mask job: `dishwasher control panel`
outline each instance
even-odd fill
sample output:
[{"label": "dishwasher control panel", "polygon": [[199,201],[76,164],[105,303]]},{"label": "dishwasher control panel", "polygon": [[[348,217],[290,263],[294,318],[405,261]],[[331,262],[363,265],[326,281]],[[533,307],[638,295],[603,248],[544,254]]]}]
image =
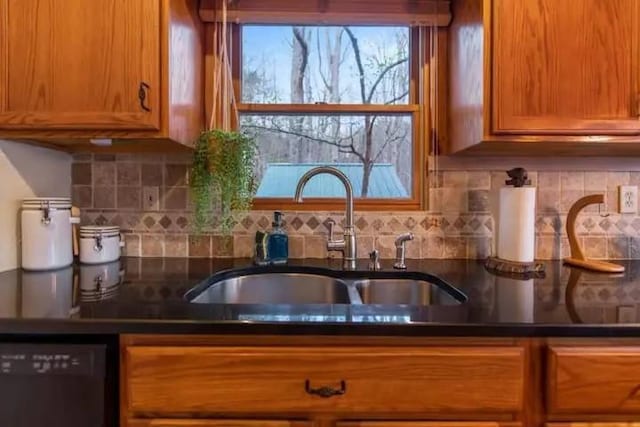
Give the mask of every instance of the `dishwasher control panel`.
[{"label": "dishwasher control panel", "polygon": [[70,345],[4,344],[0,343],[0,375],[80,375],[84,376],[97,374],[96,370],[101,371],[104,364],[104,347],[100,345],[91,346],[77,345]]}]

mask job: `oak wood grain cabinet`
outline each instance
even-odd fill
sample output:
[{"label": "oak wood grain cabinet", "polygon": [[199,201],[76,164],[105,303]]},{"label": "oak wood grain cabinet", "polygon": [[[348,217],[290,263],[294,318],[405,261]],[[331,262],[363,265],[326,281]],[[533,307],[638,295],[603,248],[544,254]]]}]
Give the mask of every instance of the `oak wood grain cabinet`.
[{"label": "oak wood grain cabinet", "polygon": [[441,422],[400,421],[362,421],[360,422],[351,421],[347,422],[337,422],[335,427],[520,427],[521,423],[509,422],[449,422],[445,421]]},{"label": "oak wood grain cabinet", "polygon": [[[170,147],[169,141],[187,144],[192,142],[201,129],[203,121],[202,86],[202,29],[197,13],[197,0],[92,0],[0,0],[0,138],[39,140],[70,149],[86,149],[88,138],[112,138],[124,141],[116,146],[135,149]],[[136,140],[136,144],[126,145],[127,140]]]},{"label": "oak wood grain cabinet", "polygon": [[515,0],[460,0],[453,3],[453,22],[449,33],[450,87],[450,152],[468,151],[489,154],[553,154],[585,155],[639,154],[640,136],[640,0],[577,0],[569,2],[550,0],[527,1]]},{"label": "oak wood grain cabinet", "polygon": [[581,414],[640,414],[640,346],[608,346],[604,347],[564,346],[551,346],[548,351],[547,405],[550,415],[576,414],[576,418]]},{"label": "oak wood grain cabinet", "polygon": [[636,422],[563,422],[561,423],[546,423],[545,426],[548,427],[640,427],[640,423]]},{"label": "oak wood grain cabinet", "polygon": [[149,419],[151,420],[138,419],[128,421],[128,427],[313,427],[312,423],[303,421],[269,420],[236,420],[232,419],[222,420],[200,420],[178,419]]},{"label": "oak wood grain cabinet", "polygon": [[247,413],[270,414],[326,414],[339,413],[362,414],[414,414],[435,413],[462,414],[466,413],[509,414],[518,412],[523,402],[524,351],[517,347],[456,348],[444,347],[409,348],[377,347],[219,347],[135,346],[127,349],[124,355],[126,408],[131,415],[150,414],[179,417],[183,414],[242,414]]},{"label": "oak wood grain cabinet", "polygon": [[253,345],[245,338],[223,338],[211,337],[134,336],[122,338],[121,359],[121,425],[129,427],[502,427],[518,427],[522,424],[515,421],[523,409],[526,355],[524,346],[510,345],[508,340],[477,345],[463,341],[445,339],[426,345],[383,345],[373,341],[339,345],[340,339],[312,343],[304,338],[288,343],[285,339],[253,340]]}]

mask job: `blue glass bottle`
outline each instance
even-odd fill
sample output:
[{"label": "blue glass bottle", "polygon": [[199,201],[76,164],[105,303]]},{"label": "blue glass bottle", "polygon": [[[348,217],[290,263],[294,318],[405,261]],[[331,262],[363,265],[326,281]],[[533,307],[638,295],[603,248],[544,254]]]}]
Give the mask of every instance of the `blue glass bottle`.
[{"label": "blue glass bottle", "polygon": [[283,227],[283,216],[281,212],[277,211],[274,214],[274,220],[272,224],[273,228],[269,234],[267,246],[268,256],[270,263],[275,264],[283,264],[287,263],[289,250],[288,245],[288,236]]}]

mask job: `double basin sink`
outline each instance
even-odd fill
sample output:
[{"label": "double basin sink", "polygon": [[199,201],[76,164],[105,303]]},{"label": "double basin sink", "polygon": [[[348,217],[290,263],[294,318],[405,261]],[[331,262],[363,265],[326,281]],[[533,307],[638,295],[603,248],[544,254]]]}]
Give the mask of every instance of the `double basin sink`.
[{"label": "double basin sink", "polygon": [[466,295],[456,288],[438,277],[425,273],[400,271],[339,271],[309,267],[272,266],[230,270],[218,273],[189,291],[184,297],[191,303],[210,304],[276,304],[299,305],[305,304],[404,305],[426,306],[431,305],[455,305],[467,301]]}]

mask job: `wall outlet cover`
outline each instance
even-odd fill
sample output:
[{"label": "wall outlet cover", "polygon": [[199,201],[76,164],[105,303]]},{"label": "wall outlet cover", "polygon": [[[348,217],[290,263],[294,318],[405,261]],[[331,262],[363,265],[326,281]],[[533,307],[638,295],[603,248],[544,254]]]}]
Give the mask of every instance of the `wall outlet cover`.
[{"label": "wall outlet cover", "polygon": [[638,186],[628,186],[624,185],[619,187],[619,213],[638,213]]},{"label": "wall outlet cover", "polygon": [[146,186],[142,188],[143,206],[144,211],[159,211],[160,209],[159,191],[159,187],[153,186]]}]

